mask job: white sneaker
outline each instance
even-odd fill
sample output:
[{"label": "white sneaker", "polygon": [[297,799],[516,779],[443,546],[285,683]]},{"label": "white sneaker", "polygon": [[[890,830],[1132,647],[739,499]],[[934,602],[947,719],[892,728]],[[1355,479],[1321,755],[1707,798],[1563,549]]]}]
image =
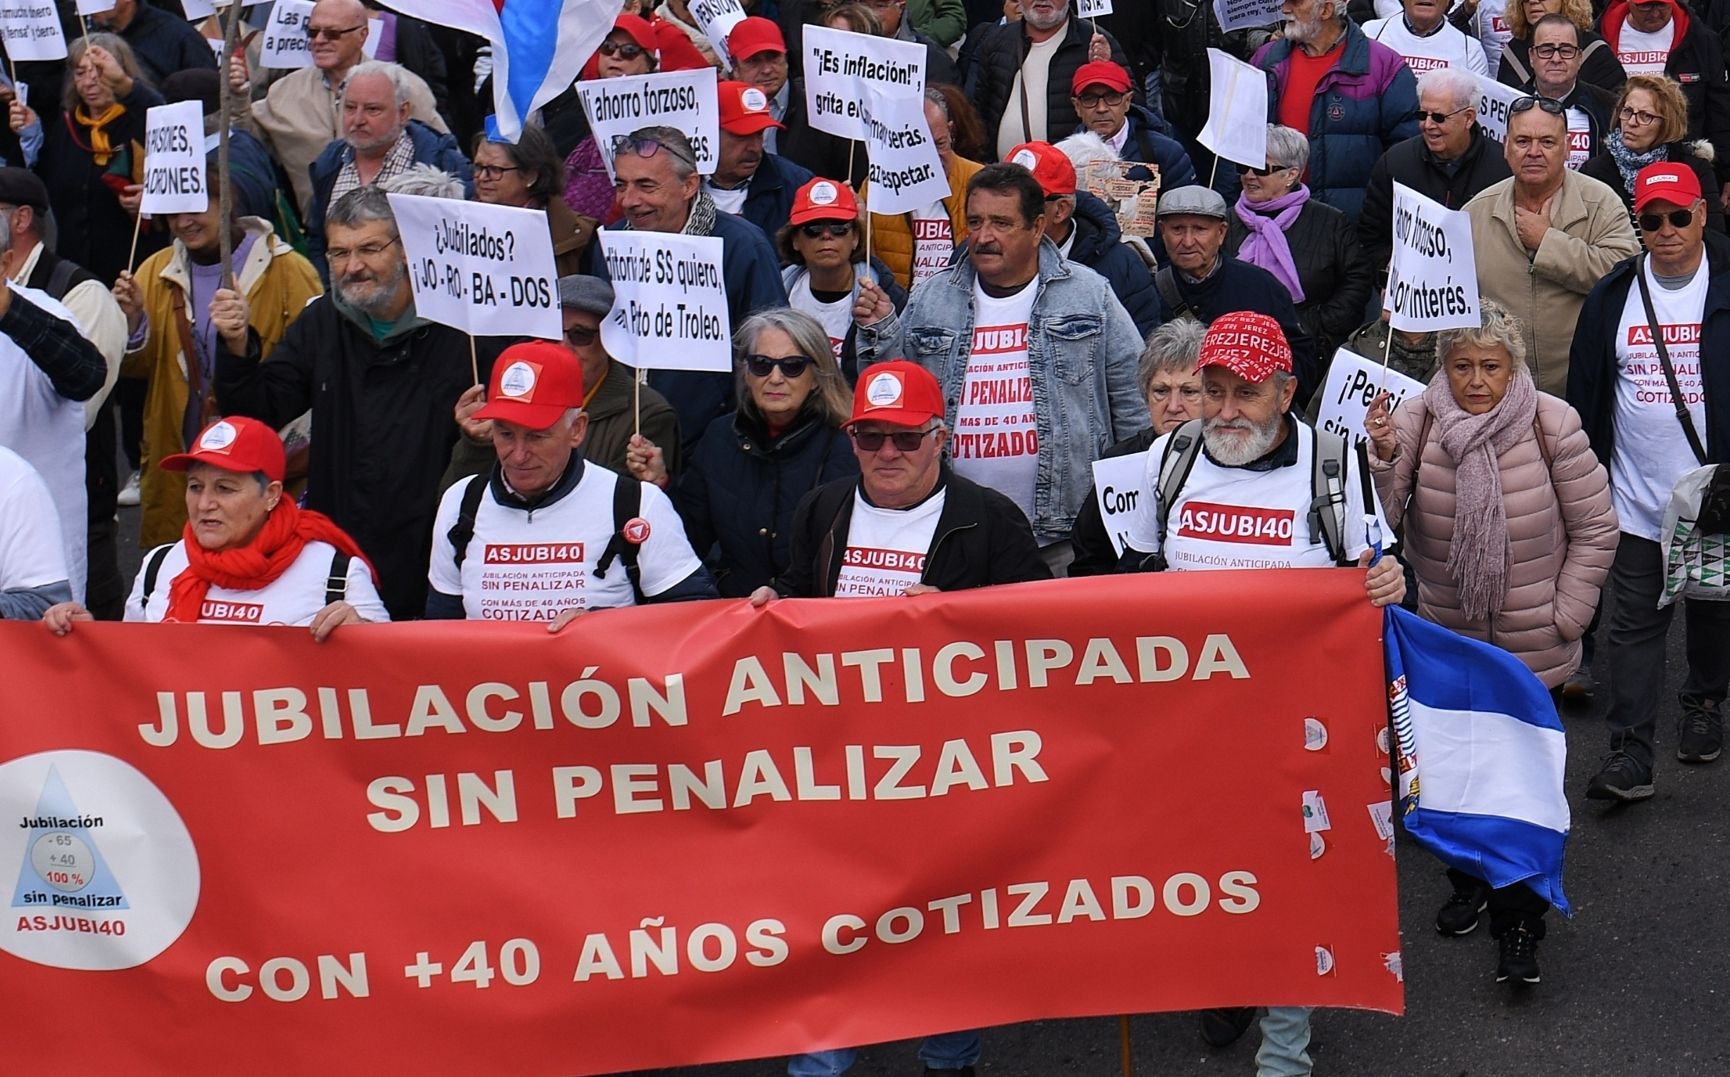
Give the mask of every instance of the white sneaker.
[{"label": "white sneaker", "polygon": [[140,482],[140,472],[134,471],[130,476],[123,488],[117,493],[116,504],[121,507],[138,507],[141,501]]}]

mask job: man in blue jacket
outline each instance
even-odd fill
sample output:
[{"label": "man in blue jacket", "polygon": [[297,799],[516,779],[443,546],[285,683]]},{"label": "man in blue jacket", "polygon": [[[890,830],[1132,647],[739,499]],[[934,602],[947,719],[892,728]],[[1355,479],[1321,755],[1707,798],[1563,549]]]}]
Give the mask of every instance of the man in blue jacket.
[{"label": "man in blue jacket", "polygon": [[721,211],[744,217],[772,239],[788,221],[796,191],[815,177],[810,170],[764,148],[766,132],[785,128],[772,114],[772,101],[760,88],[743,82],[723,81],[718,84],[720,147],[715,173],[704,180],[704,189]]},{"label": "man in blue jacket", "polygon": [[1123,160],[1156,166],[1162,189],[1189,185],[1197,182],[1193,164],[1182,144],[1166,134],[1162,124],[1148,109],[1134,103],[1130,73],[1122,65],[1109,61],[1095,61],[1082,65],[1073,76],[1071,102],[1081,122],[1076,132],[1086,130],[1099,135]]}]

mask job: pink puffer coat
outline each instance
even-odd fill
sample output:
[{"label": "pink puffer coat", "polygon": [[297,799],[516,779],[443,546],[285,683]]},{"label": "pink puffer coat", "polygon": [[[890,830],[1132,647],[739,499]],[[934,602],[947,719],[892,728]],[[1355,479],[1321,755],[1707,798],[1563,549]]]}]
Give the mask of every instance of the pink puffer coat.
[{"label": "pink puffer coat", "polygon": [[1591,450],[1577,413],[1564,400],[1539,392],[1536,418],[1545,446],[1540,448],[1537,429],[1498,459],[1510,544],[1507,596],[1489,624],[1467,622],[1446,566],[1454,527],[1456,494],[1454,462],[1440,444],[1440,426],[1430,419],[1422,396],[1408,398],[1393,415],[1398,449],[1394,461],[1382,462],[1371,452],[1371,470],[1391,527],[1404,522],[1404,554],[1417,576],[1420,615],[1454,631],[1497,644],[1525,662],[1548,688],[1563,683],[1579,664],[1580,639],[1591,620],[1618,543],[1618,522],[1611,503],[1607,473]]}]

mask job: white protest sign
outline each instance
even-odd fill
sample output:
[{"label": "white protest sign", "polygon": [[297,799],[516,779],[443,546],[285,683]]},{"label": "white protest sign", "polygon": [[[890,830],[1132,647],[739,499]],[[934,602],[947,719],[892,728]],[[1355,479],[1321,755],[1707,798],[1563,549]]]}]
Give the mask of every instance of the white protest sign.
[{"label": "white protest sign", "polygon": [[601,324],[601,338],[609,355],[637,368],[732,372],[732,325],[722,270],[723,240],[718,237],[602,229],[597,234],[615,293],[614,307]]},{"label": "white protest sign", "polygon": [[886,96],[873,88],[867,91],[861,117],[866,129],[866,148],[872,212],[886,214],[910,213],[948,197],[951,191],[925,117],[923,97]]},{"label": "white protest sign", "polygon": [[1213,11],[1221,29],[1228,32],[1240,29],[1265,27],[1283,22],[1283,0],[1213,0]]},{"label": "white protest sign", "polygon": [[1464,211],[1452,211],[1402,184],[1394,182],[1393,243],[1385,301],[1391,327],[1414,332],[1476,327],[1480,324],[1478,284],[1470,219]]},{"label": "white protest sign", "polygon": [[[116,5],[116,0],[77,0],[76,7],[77,15],[86,16],[104,13],[113,9]],[[194,0],[194,4],[187,4],[188,17],[192,18],[191,11],[198,0]]]},{"label": "white protest sign", "polygon": [[1391,395],[1391,407],[1396,410],[1405,399],[1422,395],[1425,384],[1389,368],[1385,372],[1381,363],[1342,348],[1335,353],[1320,398],[1317,426],[1339,435],[1355,446],[1367,440],[1364,431],[1366,414],[1378,393],[1384,390]]},{"label": "white protest sign", "polygon": [[6,54],[13,62],[61,60],[68,56],[56,4],[51,0],[0,0],[0,29]]},{"label": "white protest sign", "polygon": [[418,315],[477,335],[529,335],[547,339],[562,339],[563,329],[551,235],[544,211],[458,200],[394,194],[388,195],[401,238]]},{"label": "white protest sign", "polygon": [[262,67],[276,69],[295,69],[311,66],[313,62],[310,50],[310,41],[305,28],[314,7],[312,0],[276,0],[263,36],[259,62]]},{"label": "white protest sign", "polygon": [[925,87],[925,50],[921,44],[809,25],[803,31],[808,121],[813,128],[844,138],[858,140],[867,137],[859,112],[867,90],[874,88],[888,96],[922,97]]},{"label": "white protest sign", "polygon": [[1138,511],[1152,504],[1153,494],[1148,484],[1147,470],[1149,450],[1129,455],[1095,460],[1092,464],[1096,501],[1106,531],[1117,555],[1121,556],[1126,546],[1126,539]]},{"label": "white protest sign", "polygon": [[739,0],[689,0],[688,9],[699,30],[705,35],[719,58],[723,69],[731,70],[733,62],[726,46],[726,41],[733,28],[747,17]]},{"label": "white protest sign", "polygon": [[209,207],[209,193],[206,185],[203,107],[201,101],[192,100],[149,108],[146,114],[146,124],[143,190],[139,210],[143,214],[202,213]]},{"label": "white protest sign", "polygon": [[1217,49],[1208,48],[1211,82],[1209,118],[1197,137],[1199,142],[1224,159],[1260,168],[1266,165],[1266,142],[1268,118],[1268,83],[1266,73]]},{"label": "white protest sign", "polygon": [[369,28],[367,36],[363,42],[363,54],[367,60],[376,59],[376,55],[382,41],[383,20],[378,17],[371,17],[368,23]]},{"label": "white protest sign", "polygon": [[579,81],[575,84],[610,178],[613,174],[612,153],[613,138],[650,126],[669,126],[684,132],[691,141],[699,174],[712,174],[718,163],[719,133],[719,110],[716,69],[707,66],[694,70]]},{"label": "white protest sign", "polygon": [[27,107],[29,99],[29,85],[21,80],[13,84],[19,105]]},{"label": "white protest sign", "polygon": [[1094,18],[1112,14],[1113,9],[1111,0],[1077,0],[1078,14],[1080,18]]},{"label": "white protest sign", "polygon": [[1500,143],[1505,143],[1510,106],[1513,101],[1527,95],[1526,91],[1505,85],[1482,75],[1477,75],[1478,95],[1474,103],[1477,113],[1477,121],[1483,128],[1486,135]]}]

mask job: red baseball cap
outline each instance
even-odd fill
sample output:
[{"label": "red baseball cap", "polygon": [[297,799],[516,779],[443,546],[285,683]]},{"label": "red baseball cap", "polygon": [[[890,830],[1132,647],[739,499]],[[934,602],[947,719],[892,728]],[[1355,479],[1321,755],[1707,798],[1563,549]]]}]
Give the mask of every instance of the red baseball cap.
[{"label": "red baseball cap", "polygon": [[727,50],[736,62],[766,52],[786,53],[787,49],[784,36],[775,21],[759,16],[750,16],[736,24],[727,38]]},{"label": "red baseball cap", "polygon": [[1213,365],[1222,366],[1250,382],[1263,382],[1276,370],[1292,373],[1293,369],[1292,352],[1280,324],[1269,315],[1248,311],[1234,311],[1221,316],[1209,325],[1201,345],[1197,368]]},{"label": "red baseball cap", "polygon": [[944,402],[941,389],[934,375],[918,364],[902,359],[873,364],[860,375],[850,424],[866,421],[882,422],[898,426],[917,427],[944,414]]},{"label": "red baseball cap", "polygon": [[1089,85],[1103,85],[1117,93],[1128,92],[1132,86],[1131,76],[1121,65],[1110,61],[1093,61],[1084,64],[1079,67],[1072,79],[1072,95],[1078,95]]},{"label": "red baseball cap", "polygon": [[784,129],[784,125],[772,117],[768,96],[756,85],[735,81],[720,81],[717,87],[720,113],[719,124],[722,129],[734,135],[747,136],[771,128]]},{"label": "red baseball cap", "polygon": [[489,384],[486,404],[472,416],[477,420],[499,419],[534,430],[542,430],[553,426],[569,409],[583,406],[584,388],[580,359],[564,345],[548,341],[533,341],[514,345],[505,350],[495,362]]},{"label": "red baseball cap", "polygon": [[1637,213],[1643,211],[1650,202],[1665,201],[1681,207],[1690,207],[1704,196],[1698,178],[1691,168],[1684,164],[1663,162],[1649,165],[1639,171],[1635,180],[1634,208]]},{"label": "red baseball cap", "polygon": [[625,32],[639,47],[652,54],[658,49],[654,29],[648,21],[640,16],[628,13],[622,13],[616,17],[613,30]]},{"label": "red baseball cap", "polygon": [[796,226],[815,221],[850,221],[858,218],[858,205],[853,191],[846,184],[819,177],[809,181],[796,192],[788,220],[789,225]]},{"label": "red baseball cap", "polygon": [[1004,158],[1005,162],[1018,164],[1028,169],[1034,176],[1048,197],[1074,194],[1077,189],[1077,178],[1073,164],[1066,155],[1048,142],[1028,142],[1014,147]]},{"label": "red baseball cap", "polygon": [[285,449],[279,436],[271,426],[257,420],[238,416],[230,416],[216,421],[202,431],[189,451],[164,457],[159,466],[165,471],[185,471],[192,463],[205,463],[223,470],[245,473],[262,472],[272,481],[283,481],[286,469]]},{"label": "red baseball cap", "polygon": [[650,22],[658,49],[660,61],[656,70],[663,72],[686,70],[699,70],[711,66],[684,31],[668,22],[657,18]]}]

